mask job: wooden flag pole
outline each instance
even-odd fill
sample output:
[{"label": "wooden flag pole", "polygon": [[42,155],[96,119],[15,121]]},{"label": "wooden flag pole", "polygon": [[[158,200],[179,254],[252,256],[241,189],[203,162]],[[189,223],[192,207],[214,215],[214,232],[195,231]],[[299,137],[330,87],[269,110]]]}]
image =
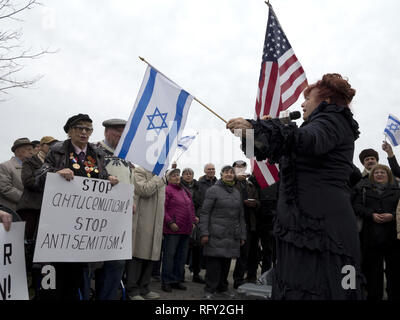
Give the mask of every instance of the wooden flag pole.
[{"label": "wooden flag pole", "polygon": [[[193,99],[196,101],[212,113],[226,123],[228,122],[223,118],[220,116],[210,108],[207,106],[202,102],[195,97],[193,95]],[[139,56],[139,57],[142,61],[146,63],[153,68],[157,70],[157,69],[153,67],[150,63],[145,60],[145,58]]]}]

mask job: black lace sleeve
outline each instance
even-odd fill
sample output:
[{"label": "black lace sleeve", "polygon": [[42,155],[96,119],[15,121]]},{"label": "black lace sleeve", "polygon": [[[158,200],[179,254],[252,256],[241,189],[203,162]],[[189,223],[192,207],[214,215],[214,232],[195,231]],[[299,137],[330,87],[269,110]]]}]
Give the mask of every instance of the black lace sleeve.
[{"label": "black lace sleeve", "polygon": [[[273,119],[269,120],[247,120],[252,124],[254,131],[254,139],[252,140],[246,141],[246,139],[242,139],[242,149],[248,158],[249,157],[255,156],[258,162],[266,159],[271,163],[278,163],[280,158],[284,155],[289,155],[291,151],[294,139],[294,135],[297,128],[296,123],[292,122],[288,124],[284,124],[278,119]],[[254,154],[250,154],[253,151],[250,144],[254,144]]]}]

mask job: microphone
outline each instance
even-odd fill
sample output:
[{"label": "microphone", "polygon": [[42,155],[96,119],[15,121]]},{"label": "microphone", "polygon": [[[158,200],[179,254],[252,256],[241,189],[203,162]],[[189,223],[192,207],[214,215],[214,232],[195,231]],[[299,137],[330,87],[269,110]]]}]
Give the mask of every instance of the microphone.
[{"label": "microphone", "polygon": [[298,111],[294,111],[289,113],[289,111],[285,110],[286,111],[281,111],[279,115],[279,120],[284,123],[287,124],[289,124],[291,120],[295,120],[300,118],[301,117],[301,113]]}]

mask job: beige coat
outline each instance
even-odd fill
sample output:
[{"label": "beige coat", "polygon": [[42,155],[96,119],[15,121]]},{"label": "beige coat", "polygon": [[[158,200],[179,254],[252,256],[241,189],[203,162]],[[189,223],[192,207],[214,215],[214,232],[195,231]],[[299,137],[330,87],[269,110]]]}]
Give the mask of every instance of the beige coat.
[{"label": "beige coat", "polygon": [[400,201],[399,201],[396,212],[396,216],[397,230],[397,237],[400,241]]},{"label": "beige coat", "polygon": [[24,189],[21,178],[22,164],[19,164],[16,158],[12,157],[11,159],[7,161],[0,164],[0,204],[9,208],[16,211],[16,206],[22,195],[23,189]]},{"label": "beige coat", "polygon": [[134,202],[136,206],[136,211],[133,216],[132,233],[132,255],[137,258],[156,261],[160,258],[161,247],[163,231],[164,209],[165,191],[165,178],[161,178],[142,168],[136,167],[134,171]]}]

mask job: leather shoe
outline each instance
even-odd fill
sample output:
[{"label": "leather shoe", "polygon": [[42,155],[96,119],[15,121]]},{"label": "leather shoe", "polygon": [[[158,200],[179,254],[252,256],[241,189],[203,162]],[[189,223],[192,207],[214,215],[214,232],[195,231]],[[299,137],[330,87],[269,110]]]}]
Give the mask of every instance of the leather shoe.
[{"label": "leather shoe", "polygon": [[161,288],[164,292],[172,292],[172,288],[170,284],[163,284],[162,283]]},{"label": "leather shoe", "polygon": [[180,283],[174,283],[170,285],[172,287],[170,288],[181,290],[187,290],[187,287]]}]

